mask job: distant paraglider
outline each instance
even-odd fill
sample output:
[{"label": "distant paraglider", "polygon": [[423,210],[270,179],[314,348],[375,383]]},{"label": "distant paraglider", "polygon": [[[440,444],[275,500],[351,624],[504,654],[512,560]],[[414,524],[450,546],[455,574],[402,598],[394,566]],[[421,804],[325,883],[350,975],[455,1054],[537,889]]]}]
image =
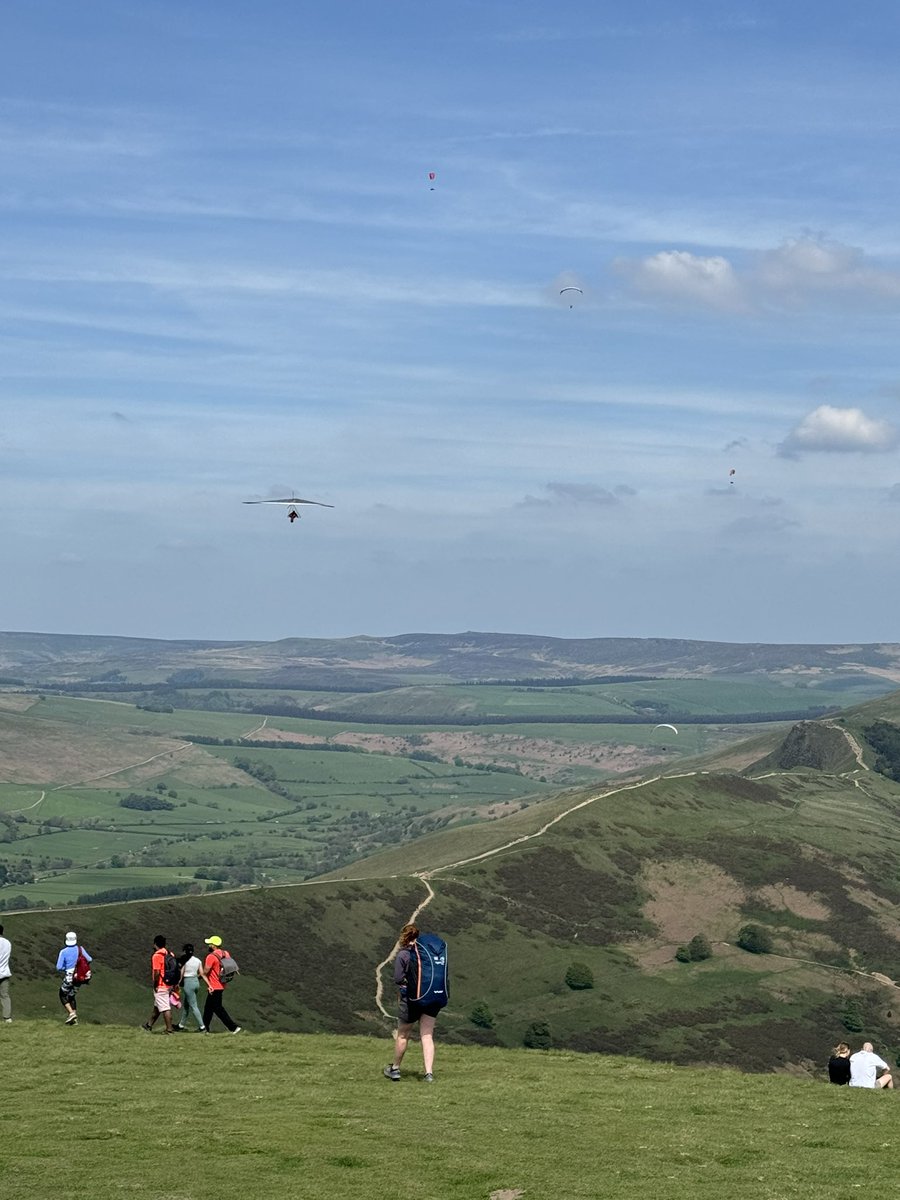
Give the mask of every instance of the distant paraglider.
[{"label": "distant paraglider", "polygon": [[734,477],[736,474],[736,468],[731,468],[729,472],[729,479],[731,484],[734,485]]},{"label": "distant paraglider", "polygon": [[246,500],[242,502],[245,504],[272,504],[288,506],[289,510],[287,514],[289,520],[291,524],[300,518],[300,514],[297,510],[297,505],[308,504],[325,507],[333,508],[335,506],[321,502],[299,498],[295,496],[287,498],[282,498],[251,500]]},{"label": "distant paraglider", "polygon": [[567,286],[560,289],[559,293],[560,297],[565,297],[568,302],[570,309],[573,309],[578,297],[584,297],[583,289],[576,286]]},{"label": "distant paraglider", "polygon": [[432,171],[428,173],[428,178],[431,185],[429,191],[435,191],[434,183],[436,179],[436,173]]},{"label": "distant paraglider", "polygon": [[666,723],[662,723],[655,726],[652,732],[654,732],[659,729],[667,729],[671,730],[674,734],[678,735],[678,730],[674,725]]}]

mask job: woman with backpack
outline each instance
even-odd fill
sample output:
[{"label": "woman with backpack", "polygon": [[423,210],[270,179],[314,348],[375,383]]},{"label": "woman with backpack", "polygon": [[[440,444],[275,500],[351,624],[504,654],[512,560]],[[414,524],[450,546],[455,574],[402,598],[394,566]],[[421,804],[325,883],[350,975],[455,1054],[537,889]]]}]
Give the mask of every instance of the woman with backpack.
[{"label": "woman with backpack", "polygon": [[90,981],[91,972],[90,965],[92,958],[78,943],[77,936],[73,930],[66,934],[65,945],[59,952],[56,969],[62,976],[59,992],[60,1001],[66,1012],[65,1025],[77,1025],[77,988]]},{"label": "woman with backpack", "polygon": [[447,949],[445,941],[433,934],[421,934],[417,927],[410,923],[402,928],[398,941],[399,948],[394,965],[394,982],[399,987],[398,1024],[393,1062],[382,1071],[385,1077],[395,1082],[400,1080],[400,1066],[407,1049],[414,1026],[418,1022],[424,1065],[424,1082],[433,1083],[434,1045],[434,1031],[436,1018],[448,999]]}]

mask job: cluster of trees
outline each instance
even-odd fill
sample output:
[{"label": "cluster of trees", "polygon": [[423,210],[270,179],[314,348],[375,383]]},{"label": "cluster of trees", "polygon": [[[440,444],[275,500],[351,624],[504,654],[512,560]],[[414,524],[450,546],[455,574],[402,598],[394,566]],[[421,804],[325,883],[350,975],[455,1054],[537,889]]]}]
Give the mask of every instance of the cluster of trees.
[{"label": "cluster of trees", "polygon": [[0,861],[0,887],[31,884],[35,881],[34,869],[30,859],[24,858],[17,861]]},{"label": "cluster of trees", "polygon": [[129,793],[119,800],[119,806],[124,808],[143,811],[166,810],[173,810],[175,806],[166,796],[147,794]]},{"label": "cluster of trees", "polygon": [[707,937],[702,934],[697,934],[687,944],[678,947],[675,956],[678,962],[690,962],[703,961],[710,958],[713,953],[712,947]]},{"label": "cluster of trees", "polygon": [[900,783],[900,727],[880,719],[863,731],[865,738],[876,751],[877,757],[874,766],[876,771],[895,781]]},{"label": "cluster of trees", "polygon": [[757,924],[747,924],[740,929],[737,941],[738,946],[751,953],[771,953],[774,945],[772,935],[768,929]]},{"label": "cluster of trees", "polygon": [[222,890],[222,882],[214,881],[205,889],[198,883],[190,883],[150,884],[142,886],[113,888],[98,892],[80,895],[74,903],[78,905],[121,902],[134,900],[191,894],[202,894],[203,890],[210,891]]}]

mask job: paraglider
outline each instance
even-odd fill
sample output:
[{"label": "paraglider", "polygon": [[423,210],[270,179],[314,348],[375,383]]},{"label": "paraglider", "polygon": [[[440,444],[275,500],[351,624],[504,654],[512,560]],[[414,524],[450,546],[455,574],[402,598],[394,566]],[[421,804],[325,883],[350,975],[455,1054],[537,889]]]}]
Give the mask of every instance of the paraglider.
[{"label": "paraglider", "polygon": [[[432,171],[428,173],[428,178],[431,184],[433,185],[436,178],[436,173]],[[435,190],[434,186],[430,186],[430,190],[433,191]]]},{"label": "paraglider", "polygon": [[291,524],[301,518],[296,506],[304,504],[311,504],[319,506],[332,508],[335,506],[321,502],[299,498],[295,496],[287,498],[283,498],[252,500],[246,500],[242,502],[245,504],[269,504],[286,505],[289,509],[287,515]]},{"label": "paraglider", "polygon": [[559,295],[561,297],[567,293],[571,294],[566,298],[569,300],[569,308],[572,309],[577,297],[573,294],[583,297],[583,289],[576,286],[567,286],[560,289]]},{"label": "paraglider", "polygon": [[736,473],[736,468],[731,468],[729,472],[729,478],[732,485],[734,484],[734,477]]},{"label": "paraglider", "polygon": [[654,732],[659,729],[664,728],[671,730],[674,734],[678,735],[678,730],[674,725],[667,723],[662,723],[655,726],[652,732]]}]

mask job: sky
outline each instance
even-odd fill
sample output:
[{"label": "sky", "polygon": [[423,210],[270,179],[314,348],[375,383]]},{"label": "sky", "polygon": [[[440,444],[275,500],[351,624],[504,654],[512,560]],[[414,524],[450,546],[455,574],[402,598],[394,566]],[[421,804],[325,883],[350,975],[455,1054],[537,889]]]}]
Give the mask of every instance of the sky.
[{"label": "sky", "polygon": [[[9,630],[244,640],[480,630],[572,637],[677,637],[746,642],[900,641],[900,226],[899,222],[900,12],[893,3],[671,0],[455,0],[454,4],[201,0],[28,0],[0,13],[0,223],[0,627]],[[294,495],[335,506],[305,506],[292,526],[283,507],[242,501]]]}]

